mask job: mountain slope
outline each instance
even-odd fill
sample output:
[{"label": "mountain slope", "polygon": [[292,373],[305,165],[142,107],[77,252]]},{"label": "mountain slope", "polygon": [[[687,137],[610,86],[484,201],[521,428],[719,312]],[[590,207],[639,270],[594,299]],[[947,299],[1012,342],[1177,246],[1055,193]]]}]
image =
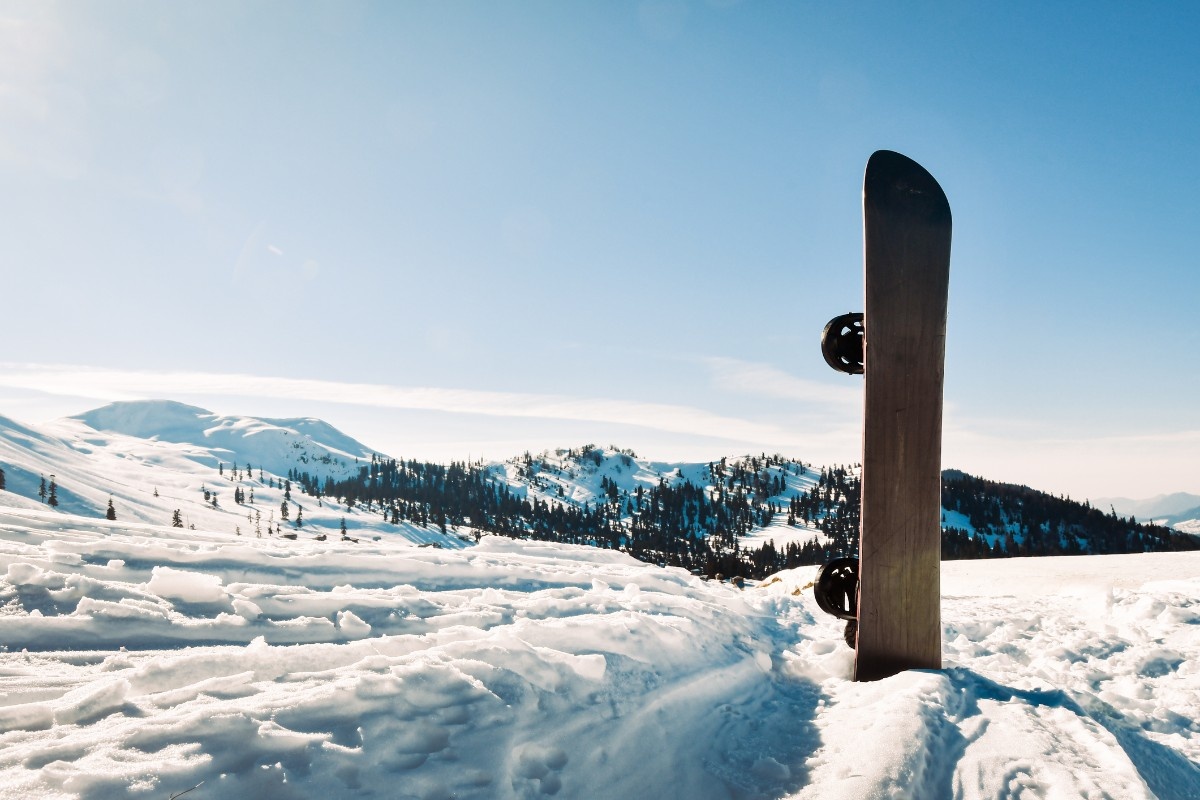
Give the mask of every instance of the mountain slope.
[{"label": "mountain slope", "polygon": [[0,505],[18,508],[50,508],[39,493],[40,485],[55,486],[59,512],[104,518],[111,502],[118,521],[169,525],[176,513],[184,526],[256,536],[277,534],[341,535],[343,524],[350,536],[396,535],[413,542],[461,548],[465,542],[448,532],[406,522],[380,526],[378,515],[363,509],[348,508],[292,492],[287,474],[298,467],[337,477],[355,474],[360,460],[371,451],[318,420],[261,420],[245,417],[225,417],[182,404],[157,402],[121,403],[40,426],[28,426],[0,416],[0,466],[5,472],[6,491],[0,491]]},{"label": "mountain slope", "polygon": [[1061,497],[1057,497],[1025,486],[987,481],[952,469],[943,474],[943,525],[947,533],[963,531],[994,550],[998,547],[1007,555],[1060,555],[1141,552],[1186,549],[1196,549],[1198,542],[1188,536],[1159,524],[1143,523]]},{"label": "mountain slope", "polygon": [[[119,520],[187,526],[250,535],[331,535],[398,535],[416,542],[454,547],[485,532],[622,550],[642,560],[713,574],[756,576],[857,552],[858,467],[817,467],[776,455],[743,456],[704,463],[661,463],[638,458],[630,451],[590,446],[520,456],[501,463],[436,465],[383,457],[319,420],[225,416],[174,402],[117,403],[44,426],[27,426],[0,418],[0,463],[9,477],[0,505],[40,507],[39,483],[51,480],[61,511],[103,517],[110,501]],[[993,483],[951,470],[943,478],[943,558],[1156,551],[1195,548],[1197,541],[1159,526],[1142,524],[1027,488]]]},{"label": "mountain slope", "polygon": [[1151,498],[1137,500],[1123,497],[1099,498],[1094,501],[1094,505],[1102,510],[1112,508],[1117,515],[1159,520],[1166,518],[1186,519],[1200,516],[1200,495],[1182,492],[1167,494],[1161,494]]},{"label": "mountain slope", "polygon": [[226,463],[247,463],[281,475],[298,466],[319,465],[323,474],[341,476],[353,474],[360,459],[369,459],[373,453],[370,449],[323,421],[311,418],[273,419],[221,415],[177,402],[157,400],[114,403],[74,417],[96,431],[115,433],[136,438],[204,447]]},{"label": "mountain slope", "polygon": [[1200,495],[1180,492],[1139,500],[1133,500],[1126,498],[1101,498],[1095,502],[1099,508],[1113,508],[1116,514],[1126,515],[1168,526],[1182,532],[1200,536]]},{"label": "mountain slope", "polygon": [[1160,523],[1195,536],[1200,536],[1200,506],[1198,506],[1179,513],[1167,516],[1160,520]]}]

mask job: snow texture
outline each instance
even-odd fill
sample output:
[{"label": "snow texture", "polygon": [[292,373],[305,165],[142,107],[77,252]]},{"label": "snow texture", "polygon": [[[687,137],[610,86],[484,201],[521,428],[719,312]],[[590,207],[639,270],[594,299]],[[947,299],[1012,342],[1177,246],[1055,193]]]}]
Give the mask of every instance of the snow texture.
[{"label": "snow texture", "polygon": [[850,682],[852,654],[841,642],[840,623],[819,613],[811,595],[812,568],[794,569],[742,590],[598,549],[484,537],[479,545],[456,550],[418,547],[402,537],[348,543],[239,537],[230,533],[113,523],[38,509],[6,508],[0,519],[0,798],[166,798],[198,785],[187,798],[700,798],[1152,798],[1179,800],[1200,795],[1200,553],[954,562],[943,565],[945,670],[908,672],[871,684]]}]

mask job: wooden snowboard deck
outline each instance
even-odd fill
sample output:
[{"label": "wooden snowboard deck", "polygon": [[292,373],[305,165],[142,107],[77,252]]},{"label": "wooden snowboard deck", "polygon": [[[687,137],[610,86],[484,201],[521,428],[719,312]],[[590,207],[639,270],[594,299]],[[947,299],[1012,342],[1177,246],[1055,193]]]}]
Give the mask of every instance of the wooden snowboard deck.
[{"label": "wooden snowboard deck", "polygon": [[865,274],[864,348],[865,402],[857,644],[854,680],[877,680],[910,668],[941,668],[940,602],[942,398],[952,215],[946,197],[936,180],[916,162],[891,151],[878,151],[868,161],[864,183],[864,252]]}]

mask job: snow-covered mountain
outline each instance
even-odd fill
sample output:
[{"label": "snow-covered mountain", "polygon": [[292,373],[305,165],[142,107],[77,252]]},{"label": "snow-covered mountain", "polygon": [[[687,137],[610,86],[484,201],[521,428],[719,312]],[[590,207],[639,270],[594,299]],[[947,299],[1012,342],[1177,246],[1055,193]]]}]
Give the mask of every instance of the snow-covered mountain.
[{"label": "snow-covered mountain", "polygon": [[1180,518],[1190,516],[1200,516],[1200,495],[1183,492],[1176,492],[1143,499],[1132,499],[1124,497],[1106,497],[1097,499],[1092,503],[1101,509],[1113,508],[1119,516],[1134,516],[1140,519],[1148,519]]},{"label": "snow-covered mountain", "polygon": [[[73,417],[33,427],[0,416],[0,469],[4,469],[6,489],[0,492],[0,506],[48,509],[41,487],[54,486],[58,511],[89,517],[106,517],[110,501],[118,520],[169,525],[177,511],[187,527],[258,535],[282,524],[293,526],[298,512],[302,515],[303,529],[312,535],[341,531],[343,520],[349,533],[376,534],[378,516],[363,509],[350,509],[289,491],[287,476],[294,469],[339,479],[354,475],[373,452],[319,419],[266,419],[217,415],[202,409],[168,401],[120,402]],[[462,546],[460,539],[420,526],[397,524],[386,531],[418,542]],[[281,517],[284,502],[288,502],[288,519]]]},{"label": "snow-covered mountain", "polygon": [[[266,419],[222,415],[171,401],[118,403],[38,427],[0,418],[0,466],[8,477],[0,505],[38,509],[54,499],[60,511],[95,517],[106,516],[110,502],[117,519],[255,534],[274,533],[325,535],[345,529],[372,536],[397,534],[421,543],[442,542],[456,547],[480,530],[621,549],[643,559],[716,573],[754,576],[855,551],[857,540],[857,470],[853,467],[818,467],[781,456],[749,455],[703,463],[664,463],[639,458],[631,451],[590,446],[522,455],[500,463],[442,466],[395,461],[316,419]],[[947,558],[1130,552],[1194,547],[1173,533],[1105,515],[1098,510],[1022,487],[996,484],[948,470],[943,493],[944,554]]]},{"label": "snow-covered mountain", "polygon": [[[399,532],[426,543],[432,530],[459,543],[453,529],[468,526],[536,532],[538,526],[565,514],[594,530],[574,540],[596,543],[595,528],[609,518],[618,526],[644,525],[661,509],[656,493],[671,487],[693,487],[705,504],[754,498],[756,504],[718,521],[749,548],[773,541],[777,547],[827,538],[817,524],[800,519],[786,525],[787,513],[767,513],[812,490],[819,475],[799,462],[750,456],[701,464],[674,464],[637,459],[630,451],[588,446],[466,467],[511,502],[505,519],[492,518],[487,526],[481,513],[462,509],[462,498],[429,499],[428,491],[447,492],[441,478],[413,491],[424,498],[416,504],[370,497],[382,482],[384,465],[396,468],[396,462],[317,419],[271,419],[218,415],[204,409],[168,401],[121,402],[48,424],[30,426],[0,417],[0,469],[6,470],[7,491],[0,495],[0,505],[45,509],[44,486],[52,486],[59,511],[94,517],[105,516],[110,502],[118,519],[167,525],[178,512],[187,527],[258,533],[280,527],[283,501],[289,501],[289,523],[300,512],[311,535],[346,528],[375,536]],[[671,520],[677,536],[705,539],[714,529],[713,521],[694,515]],[[769,489],[754,483],[770,479]]]},{"label": "snow-covered mountain", "polygon": [[1200,536],[1200,505],[1178,512],[1153,519],[1156,523],[1168,526],[1180,531]]},{"label": "snow-covered mountain", "polygon": [[225,464],[250,464],[278,474],[286,474],[291,467],[318,468],[324,475],[343,476],[355,473],[359,460],[370,458],[373,451],[325,422],[314,418],[270,419],[221,415],[177,402],[157,400],[114,403],[74,417],[96,431],[120,434],[130,437],[202,447]]},{"label": "snow-covered mountain", "polygon": [[1123,516],[1130,516],[1168,526],[1180,531],[1200,536],[1200,495],[1182,492],[1176,492],[1139,500],[1121,497],[1101,498],[1095,501],[1096,505],[1101,508],[1110,507]]},{"label": "snow-covered mountain", "polygon": [[[562,448],[537,454],[527,453],[490,467],[491,474],[503,482],[518,496],[544,503],[565,503],[577,508],[613,507],[618,518],[630,523],[637,514],[637,497],[660,486],[676,487],[692,485],[711,495],[740,492],[783,508],[813,490],[821,479],[821,469],[801,461],[763,454],[723,458],[710,462],[666,462],[641,459],[632,450],[585,445],[578,448]],[[771,540],[778,547],[828,538],[821,528],[800,518],[788,525],[788,514],[782,510],[760,524],[754,524],[741,537],[744,547],[757,547]],[[696,536],[702,532],[698,521],[694,518]],[[830,496],[844,499],[844,495],[833,491]]]},{"label": "snow-covered mountain", "polygon": [[1164,523],[1178,530],[1200,538],[1200,506],[1174,518],[1167,518]]}]

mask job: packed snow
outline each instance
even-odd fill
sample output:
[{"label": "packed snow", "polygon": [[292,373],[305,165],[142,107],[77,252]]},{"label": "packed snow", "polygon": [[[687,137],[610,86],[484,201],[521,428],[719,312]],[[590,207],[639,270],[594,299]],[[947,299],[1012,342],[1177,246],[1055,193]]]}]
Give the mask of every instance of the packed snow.
[{"label": "packed snow", "polygon": [[812,567],[790,571],[744,589],[639,562],[613,551],[491,537],[464,549],[421,548],[401,536],[359,542],[284,540],[84,518],[42,508],[0,510],[0,798],[39,798],[196,798],[767,798],[1196,798],[1200,783],[1200,553],[950,562],[943,565],[944,671],[910,671],[876,683],[851,682],[852,653],[841,641],[840,622],[820,613],[811,595]]}]

